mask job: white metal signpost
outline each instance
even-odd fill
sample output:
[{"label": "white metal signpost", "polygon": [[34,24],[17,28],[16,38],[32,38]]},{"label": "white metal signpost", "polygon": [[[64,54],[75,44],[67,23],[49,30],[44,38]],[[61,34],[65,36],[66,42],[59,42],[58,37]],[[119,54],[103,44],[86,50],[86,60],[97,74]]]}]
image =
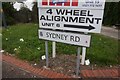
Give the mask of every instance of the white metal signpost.
[{"label": "white metal signpost", "polygon": [[[86,47],[90,47],[90,40],[91,36],[89,35],[84,34],[80,34],[79,32],[83,33],[100,33],[101,31],[101,29],[103,17],[105,2],[105,0],[38,0],[39,16],[39,29],[40,27],[39,34],[39,38],[41,39],[53,41],[59,42],[76,45],[81,46],[83,47],[82,54],[82,64],[84,64],[85,57],[86,51]],[[78,77],[80,65],[80,47],[78,47],[77,60],[77,65],[76,74]],[[46,62],[47,68],[48,66],[48,45],[47,41],[45,42],[46,46],[46,58],[47,56]],[[73,33],[73,30],[74,32],[78,32],[79,33]],[[61,30],[62,31],[57,31],[57,30]],[[72,32],[70,32],[71,30]]]}]

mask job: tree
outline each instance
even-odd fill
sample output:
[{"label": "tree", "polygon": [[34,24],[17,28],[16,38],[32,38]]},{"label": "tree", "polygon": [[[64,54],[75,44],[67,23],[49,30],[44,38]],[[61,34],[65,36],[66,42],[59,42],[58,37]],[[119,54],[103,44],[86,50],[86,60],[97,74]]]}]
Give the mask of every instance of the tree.
[{"label": "tree", "polygon": [[17,20],[17,22],[22,23],[27,23],[31,22],[31,12],[28,8],[24,7],[23,7],[19,10],[21,11],[18,11],[15,15],[15,20]]},{"label": "tree", "polygon": [[105,10],[103,22],[104,25],[109,25],[109,26],[117,24],[120,24],[120,17],[119,19],[120,13],[120,2],[107,2],[105,8]]},{"label": "tree", "polygon": [[37,23],[38,23],[38,12],[37,3],[35,1],[34,4],[32,11],[32,22]]},{"label": "tree", "polygon": [[14,14],[17,12],[14,8],[12,4],[13,3],[7,2],[3,2],[2,4],[5,17],[7,24],[8,25],[16,24],[14,23],[16,22],[14,18]]}]

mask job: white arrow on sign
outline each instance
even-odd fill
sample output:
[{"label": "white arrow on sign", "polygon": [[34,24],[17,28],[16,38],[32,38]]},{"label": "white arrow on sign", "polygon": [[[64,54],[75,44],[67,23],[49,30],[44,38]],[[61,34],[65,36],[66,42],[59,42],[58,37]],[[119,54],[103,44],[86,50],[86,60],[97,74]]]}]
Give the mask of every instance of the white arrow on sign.
[{"label": "white arrow on sign", "polygon": [[41,39],[53,41],[65,43],[70,44],[81,46],[88,47],[90,47],[90,42],[91,36],[89,35],[85,35],[77,33],[64,32],[49,30],[44,30],[40,29],[39,32],[39,39]]}]

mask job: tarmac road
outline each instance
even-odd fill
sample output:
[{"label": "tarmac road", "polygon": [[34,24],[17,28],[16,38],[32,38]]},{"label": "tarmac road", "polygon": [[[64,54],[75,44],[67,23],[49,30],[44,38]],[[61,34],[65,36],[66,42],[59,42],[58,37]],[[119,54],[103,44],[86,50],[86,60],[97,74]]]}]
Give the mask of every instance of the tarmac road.
[{"label": "tarmac road", "polygon": [[116,39],[120,39],[119,34],[119,30],[109,27],[107,27],[103,26],[101,32],[102,35],[108,36]]},{"label": "tarmac road", "polygon": [[40,76],[37,76],[24,70],[20,69],[17,67],[13,65],[11,65],[11,64],[4,61],[2,63],[2,78],[44,78]]}]

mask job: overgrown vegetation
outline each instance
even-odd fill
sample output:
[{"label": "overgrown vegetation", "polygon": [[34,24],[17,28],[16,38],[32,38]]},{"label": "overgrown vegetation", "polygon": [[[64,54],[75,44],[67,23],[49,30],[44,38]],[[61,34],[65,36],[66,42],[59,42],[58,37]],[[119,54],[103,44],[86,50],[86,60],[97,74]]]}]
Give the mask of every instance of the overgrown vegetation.
[{"label": "overgrown vegetation", "polygon": [[[44,41],[38,39],[38,25],[36,24],[19,24],[11,26],[7,29],[3,29],[3,33],[2,31],[3,37],[2,39],[3,43],[3,49],[8,52],[14,55],[15,54],[18,58],[23,59],[30,61],[39,61],[40,57],[45,54],[45,48]],[[96,34],[92,34],[91,47],[87,49],[86,59],[90,59],[90,60],[92,64],[103,65],[115,65],[120,64],[119,62],[118,64],[118,57],[119,59],[118,53],[119,55],[118,46],[118,42],[120,45],[120,41],[102,35]],[[77,52],[77,46],[74,46],[61,43],[57,43],[57,55],[62,54],[76,54]],[[49,52],[51,55],[51,42],[49,42]]]}]

